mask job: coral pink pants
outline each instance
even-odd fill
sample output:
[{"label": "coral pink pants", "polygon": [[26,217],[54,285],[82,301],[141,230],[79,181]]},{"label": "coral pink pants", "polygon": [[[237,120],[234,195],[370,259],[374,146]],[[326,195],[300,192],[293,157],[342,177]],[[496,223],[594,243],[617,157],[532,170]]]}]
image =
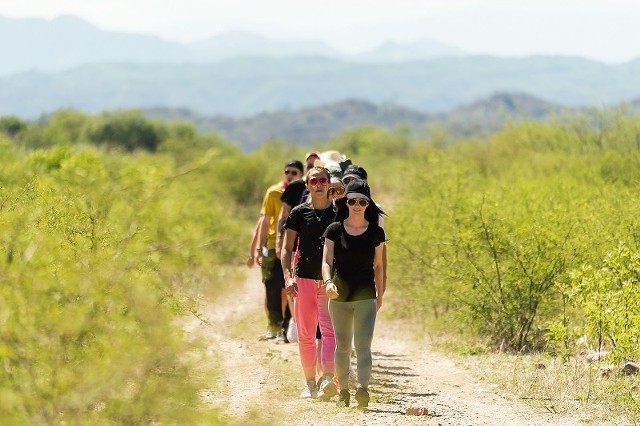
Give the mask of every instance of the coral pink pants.
[{"label": "coral pink pants", "polygon": [[325,288],[319,285],[319,280],[296,277],[297,291],[297,296],[295,300],[295,320],[297,328],[299,349],[301,362],[306,379],[316,379],[316,331],[319,324],[322,337],[321,363],[324,374],[334,375],[334,358],[336,343],[332,324],[328,309],[328,299],[326,295]]}]

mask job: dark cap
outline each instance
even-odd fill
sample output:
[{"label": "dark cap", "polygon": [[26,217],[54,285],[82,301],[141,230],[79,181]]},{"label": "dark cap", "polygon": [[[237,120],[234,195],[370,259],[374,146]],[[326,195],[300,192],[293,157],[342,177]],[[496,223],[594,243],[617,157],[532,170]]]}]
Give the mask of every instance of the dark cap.
[{"label": "dark cap", "polygon": [[301,161],[297,160],[290,160],[285,163],[285,169],[288,167],[293,167],[301,171],[302,172],[304,171],[304,167]]},{"label": "dark cap", "polygon": [[343,179],[349,176],[356,177],[360,179],[367,180],[367,174],[366,170],[362,167],[357,165],[351,164],[344,170],[343,175]]},{"label": "dark cap", "polygon": [[346,187],[346,193],[345,195],[347,199],[354,198],[364,198],[368,200],[371,200],[370,188],[366,181],[360,179],[356,179],[348,183]]}]

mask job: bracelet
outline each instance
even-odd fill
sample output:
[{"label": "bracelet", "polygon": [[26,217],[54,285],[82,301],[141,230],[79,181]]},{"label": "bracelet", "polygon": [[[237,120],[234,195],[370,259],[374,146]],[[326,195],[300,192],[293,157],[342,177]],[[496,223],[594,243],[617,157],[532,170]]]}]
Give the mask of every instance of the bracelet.
[{"label": "bracelet", "polygon": [[332,283],[332,284],[334,283],[332,279],[328,279],[324,281],[324,285],[325,287],[328,283]]}]

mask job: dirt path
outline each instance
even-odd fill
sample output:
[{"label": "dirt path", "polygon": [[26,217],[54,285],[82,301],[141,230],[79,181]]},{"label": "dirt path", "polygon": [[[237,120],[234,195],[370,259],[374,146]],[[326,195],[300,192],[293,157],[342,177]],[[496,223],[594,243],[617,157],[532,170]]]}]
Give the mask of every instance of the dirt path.
[{"label": "dirt path", "polygon": [[[351,408],[337,408],[334,400],[327,402],[304,400],[298,398],[303,382],[296,344],[277,344],[272,341],[261,341],[257,338],[264,328],[265,316],[261,305],[264,294],[257,267],[249,271],[245,282],[236,286],[234,291],[214,306],[205,307],[202,315],[209,324],[193,319],[187,329],[192,333],[201,334],[206,340],[211,357],[222,366],[220,381],[202,394],[206,400],[223,408],[230,418],[229,422],[237,424],[307,424],[416,425],[572,425],[583,424],[576,419],[531,408],[516,399],[508,399],[497,394],[490,383],[485,383],[474,377],[472,373],[441,354],[431,351],[426,343],[407,340],[396,322],[386,320],[383,308],[378,319],[373,345],[374,357],[373,380],[370,387],[372,399],[368,411],[364,412]],[[405,415],[407,407],[424,407],[430,413],[426,416]]]}]

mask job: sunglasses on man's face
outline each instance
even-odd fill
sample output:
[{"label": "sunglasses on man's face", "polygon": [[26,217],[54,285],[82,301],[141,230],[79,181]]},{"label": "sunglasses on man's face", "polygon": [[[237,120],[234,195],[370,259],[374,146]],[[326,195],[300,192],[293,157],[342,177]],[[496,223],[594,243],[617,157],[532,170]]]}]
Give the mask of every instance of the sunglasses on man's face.
[{"label": "sunglasses on man's face", "polygon": [[298,170],[294,169],[287,169],[283,172],[287,175],[298,175]]},{"label": "sunglasses on man's face", "polygon": [[333,187],[329,188],[329,190],[330,193],[335,194],[340,196],[344,194],[345,192],[345,188],[343,187]]},{"label": "sunglasses on man's face", "polygon": [[342,183],[346,186],[347,185],[352,181],[357,179],[357,177],[351,176],[350,176],[342,179]]},{"label": "sunglasses on man's face", "polygon": [[353,198],[347,200],[347,204],[350,206],[354,206],[357,204],[362,207],[365,207],[369,205],[369,201],[365,199],[359,198],[360,199]]},{"label": "sunglasses on man's face", "polygon": [[312,177],[314,178],[310,178],[308,182],[311,186],[316,186],[319,184],[323,186],[328,184],[329,183],[328,179],[324,177],[318,178]]}]

